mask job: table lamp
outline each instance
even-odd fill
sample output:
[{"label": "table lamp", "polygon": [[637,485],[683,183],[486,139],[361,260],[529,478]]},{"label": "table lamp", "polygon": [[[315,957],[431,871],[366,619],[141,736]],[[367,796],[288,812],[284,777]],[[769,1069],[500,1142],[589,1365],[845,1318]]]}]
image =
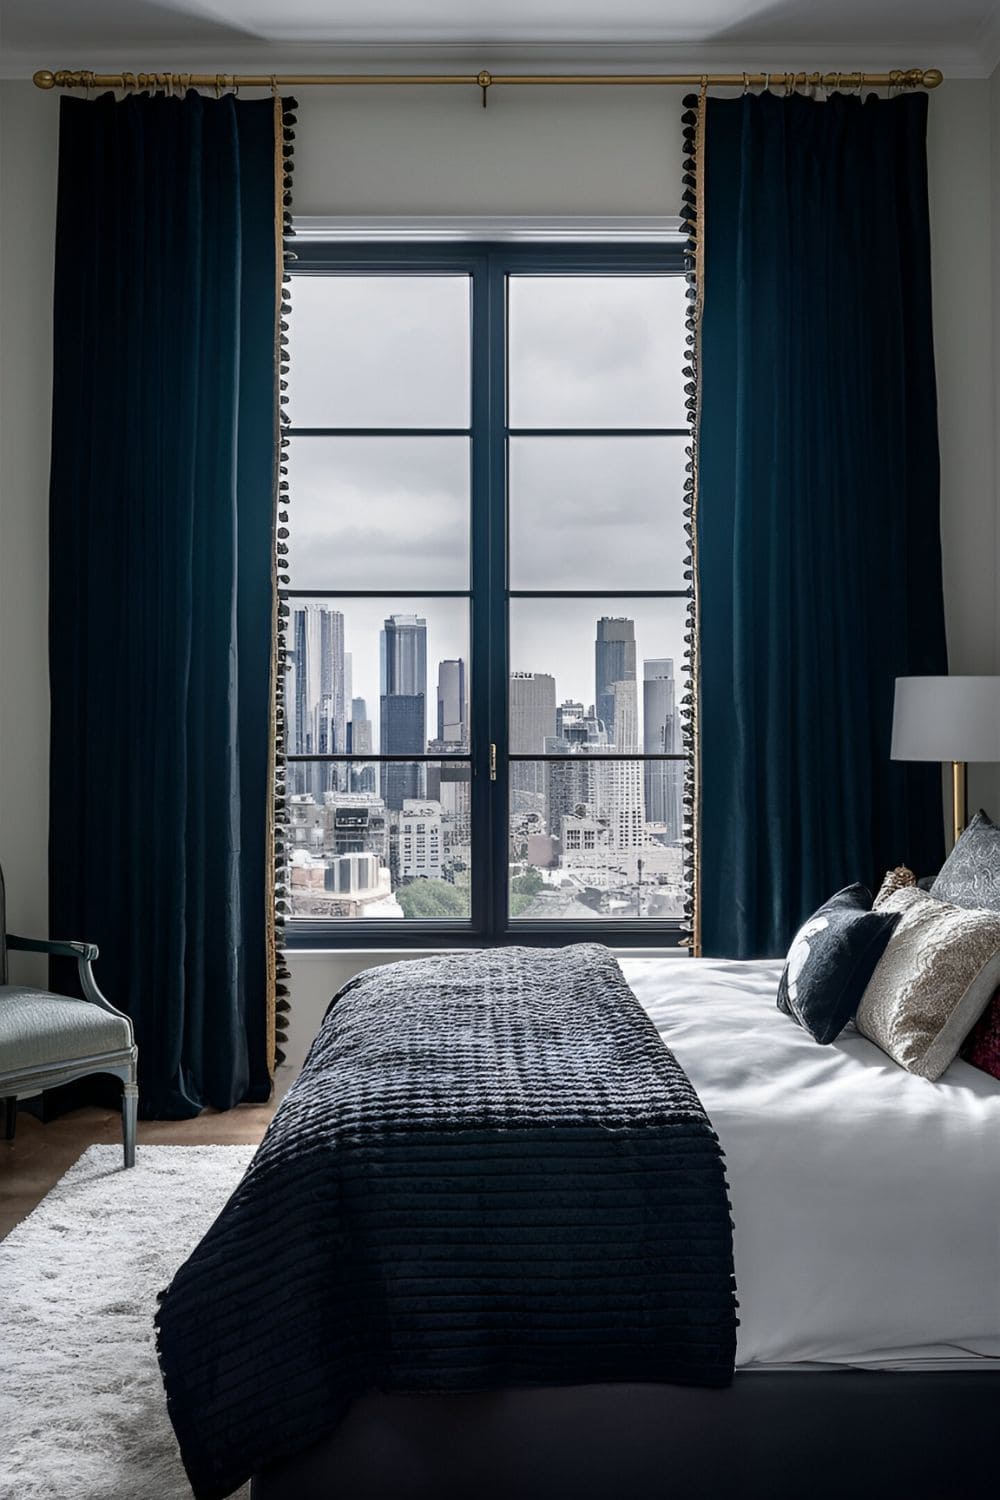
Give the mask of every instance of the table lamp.
[{"label": "table lamp", "polygon": [[1000,676],[977,676],[948,675],[896,678],[891,758],[898,761],[938,761],[951,763],[953,835],[956,843],[967,823],[967,796],[966,767],[968,762],[1000,762]]}]

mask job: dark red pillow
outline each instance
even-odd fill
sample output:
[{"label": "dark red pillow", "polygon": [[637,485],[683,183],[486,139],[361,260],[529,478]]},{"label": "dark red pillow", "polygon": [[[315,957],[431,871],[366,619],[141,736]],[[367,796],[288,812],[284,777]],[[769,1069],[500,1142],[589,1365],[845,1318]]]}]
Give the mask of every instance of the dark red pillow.
[{"label": "dark red pillow", "polygon": [[1000,1079],[1000,989],[991,1000],[983,1014],[970,1033],[961,1051],[961,1056],[972,1065]]}]

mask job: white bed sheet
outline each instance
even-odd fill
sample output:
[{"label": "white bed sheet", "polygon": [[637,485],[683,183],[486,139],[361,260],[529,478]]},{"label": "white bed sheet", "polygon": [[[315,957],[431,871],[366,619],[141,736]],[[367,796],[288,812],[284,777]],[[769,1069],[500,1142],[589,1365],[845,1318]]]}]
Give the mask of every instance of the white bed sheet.
[{"label": "white bed sheet", "polygon": [[981,1367],[1000,1360],[1000,1082],[959,1060],[935,1083],[910,1075],[854,1030],[823,1047],[774,1007],[781,963],[619,957],[625,978],[692,1080],[725,1149],[734,1223],[734,1248],[739,1317],[737,1365],[749,1368],[843,1364],[892,1369]]}]

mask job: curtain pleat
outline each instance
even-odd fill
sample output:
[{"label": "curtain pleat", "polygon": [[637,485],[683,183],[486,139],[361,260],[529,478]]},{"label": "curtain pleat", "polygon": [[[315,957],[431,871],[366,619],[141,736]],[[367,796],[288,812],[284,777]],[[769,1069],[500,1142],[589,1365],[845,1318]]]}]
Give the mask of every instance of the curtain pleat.
[{"label": "curtain pleat", "polygon": [[206,99],[191,92],[185,99],[142,96],[61,103],[55,306],[55,364],[50,512],[50,923],[53,934],[95,940],[102,950],[97,975],[108,996],[133,1016],[139,1049],[140,1109],[148,1117],[182,1117],[269,1094],[266,888],[275,429],[275,113],[271,100]]},{"label": "curtain pleat", "polygon": [[871,882],[902,861],[924,874],[937,870],[944,853],[939,768],[891,763],[889,754],[895,676],[946,671],[939,516],[939,481],[925,148],[927,97],[834,97],[826,102],[766,95],[707,101],[704,150],[704,198],[698,494],[701,934],[704,953],[738,958],[782,954],[799,923],[837,888],[856,880]]}]

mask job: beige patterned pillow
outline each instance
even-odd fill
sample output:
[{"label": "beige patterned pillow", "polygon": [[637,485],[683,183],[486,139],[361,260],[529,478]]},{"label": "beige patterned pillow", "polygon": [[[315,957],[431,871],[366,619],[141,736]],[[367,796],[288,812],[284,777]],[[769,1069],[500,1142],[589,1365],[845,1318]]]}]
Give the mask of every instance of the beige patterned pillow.
[{"label": "beige patterned pillow", "polygon": [[855,1019],[856,1028],[908,1071],[935,1080],[949,1066],[1000,983],[1000,913],[960,908],[937,899],[914,887],[900,888],[880,902],[880,911],[902,914],[860,1002]]},{"label": "beige patterned pillow", "polygon": [[913,871],[903,865],[887,871],[873,903],[873,909],[879,909],[884,901],[897,890],[916,886],[916,878]]}]

